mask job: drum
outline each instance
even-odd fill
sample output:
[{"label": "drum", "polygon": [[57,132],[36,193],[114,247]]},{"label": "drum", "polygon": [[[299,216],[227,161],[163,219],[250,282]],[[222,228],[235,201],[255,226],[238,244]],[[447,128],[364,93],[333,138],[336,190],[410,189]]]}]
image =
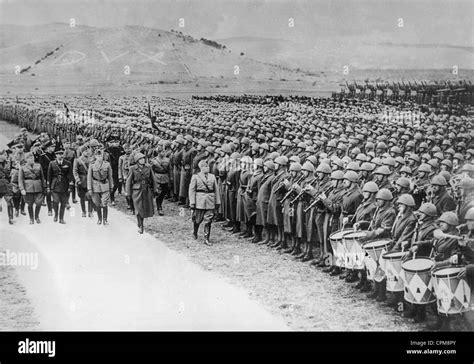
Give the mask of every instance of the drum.
[{"label": "drum", "polygon": [[403,281],[401,277],[402,265],[402,259],[406,256],[407,252],[392,252],[390,253],[386,253],[382,255],[382,268],[385,272],[387,279],[386,290],[392,292],[401,292],[404,290],[404,286]]},{"label": "drum", "polygon": [[329,238],[332,249],[333,250],[334,264],[339,267],[344,267],[345,257],[345,252],[343,244],[342,245],[343,240],[343,236],[354,231],[353,229],[346,229],[340,230],[335,232],[331,234]]},{"label": "drum", "polygon": [[344,249],[346,253],[345,258],[345,267],[349,269],[364,269],[364,263],[363,263],[365,255],[366,254],[360,242],[361,238],[366,237],[366,232],[362,231],[349,233],[343,236],[343,243]]},{"label": "drum", "polygon": [[431,274],[437,304],[438,312],[446,315],[463,313],[470,310],[471,295],[471,291],[469,286],[465,279],[459,278],[460,273],[462,269],[461,267],[451,266],[453,267],[443,267],[435,269]]},{"label": "drum", "polygon": [[406,261],[402,263],[402,277],[404,285],[404,297],[406,301],[415,304],[428,304],[436,301],[436,299],[432,291],[431,274],[430,270],[434,264],[432,260],[425,258],[419,258]]},{"label": "drum", "polygon": [[368,279],[378,281],[376,282],[381,282],[385,277],[384,271],[379,267],[379,262],[381,255],[389,249],[392,240],[388,240],[377,240],[371,241],[363,245],[363,249],[367,252],[368,257],[366,257],[365,261],[365,265],[368,271]]}]

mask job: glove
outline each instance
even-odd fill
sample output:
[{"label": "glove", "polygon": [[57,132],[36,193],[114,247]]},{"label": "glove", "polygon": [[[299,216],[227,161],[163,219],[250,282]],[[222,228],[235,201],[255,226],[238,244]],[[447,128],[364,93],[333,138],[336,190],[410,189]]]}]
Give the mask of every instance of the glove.
[{"label": "glove", "polygon": [[360,227],[360,224],[359,223],[355,223],[353,226],[355,231],[358,231]]},{"label": "glove", "polygon": [[413,246],[408,250],[412,253],[416,253],[418,249],[418,247],[419,246],[415,245]]},{"label": "glove", "polygon": [[192,210],[195,210],[196,206],[195,204],[191,204],[190,207]]},{"label": "glove", "polygon": [[458,263],[458,255],[454,255],[449,258],[449,262],[454,265],[457,265]]},{"label": "glove", "polygon": [[344,217],[342,221],[343,225],[346,225],[349,220],[348,217]]},{"label": "glove", "polygon": [[21,195],[24,196],[26,195],[26,191],[25,190],[21,190]]}]

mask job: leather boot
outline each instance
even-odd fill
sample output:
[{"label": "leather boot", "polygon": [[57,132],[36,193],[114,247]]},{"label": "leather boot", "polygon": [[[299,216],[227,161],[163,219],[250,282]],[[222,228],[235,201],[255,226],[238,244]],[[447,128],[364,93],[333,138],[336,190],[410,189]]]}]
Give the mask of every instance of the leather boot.
[{"label": "leather boot", "polygon": [[193,223],[193,237],[196,241],[198,238],[198,236],[199,224],[195,223]]},{"label": "leather boot", "polygon": [[415,318],[418,312],[418,305],[413,304],[409,304],[407,309],[403,312],[402,316],[405,318]]},{"label": "leather boot", "polygon": [[416,307],[416,314],[414,318],[414,322],[416,323],[420,323],[425,321],[426,319],[426,310],[424,306],[413,305]]},{"label": "leather boot", "polygon": [[28,213],[30,220],[30,224],[34,224],[34,216],[33,207],[32,205],[28,205],[27,208]]},{"label": "leather boot", "polygon": [[107,221],[108,215],[108,207],[103,207],[103,225],[108,225],[108,219]]},{"label": "leather boot", "polygon": [[360,287],[360,292],[362,293],[366,293],[371,291],[372,287],[372,284],[367,280],[365,280],[365,282],[361,288]]},{"label": "leather boot", "polygon": [[428,324],[427,327],[429,330],[444,331],[450,331],[450,320],[449,316],[445,316],[438,313],[436,316],[436,320],[433,324]]},{"label": "leather boot", "polygon": [[296,243],[293,250],[292,249],[291,255],[292,255],[296,256],[301,254],[301,240],[299,239],[297,239]]},{"label": "leather boot", "polygon": [[339,275],[339,279],[343,280],[343,279],[345,280],[350,274],[352,270],[348,269],[346,269],[344,273],[340,276]]},{"label": "leather boot", "polygon": [[287,253],[287,254],[292,252],[295,247],[297,238],[295,236],[291,236],[290,241],[291,241],[290,245],[287,249],[283,250],[283,253]]},{"label": "leather boot", "polygon": [[357,285],[354,286],[354,288],[359,289],[361,289],[365,284],[367,280],[366,271],[364,270],[362,271],[361,272],[361,278]]},{"label": "leather boot", "polygon": [[382,285],[378,282],[375,282],[373,289],[373,291],[368,294],[367,297],[367,298],[372,299],[376,299],[378,297],[380,289],[380,285]]},{"label": "leather boot", "polygon": [[137,218],[139,222],[139,228],[138,232],[141,234],[145,233],[144,232],[144,221],[143,217],[141,217],[138,213]]},{"label": "leather boot", "polygon": [[396,293],[390,293],[385,303],[384,304],[388,307],[397,308],[398,306],[398,298]]},{"label": "leather boot", "polygon": [[98,207],[97,211],[98,221],[97,219],[97,224],[100,225],[102,224],[102,218],[103,220],[102,213],[102,208],[100,207]]},{"label": "leather boot", "polygon": [[333,266],[330,266],[322,270],[323,273],[329,273],[329,274],[333,272],[333,270],[337,267]]},{"label": "leather boot", "polygon": [[65,209],[67,207],[63,204],[62,203],[59,209],[59,223],[61,224],[65,224],[64,217]]},{"label": "leather boot", "polygon": [[249,222],[247,222],[246,225],[246,231],[244,235],[243,234],[243,238],[249,238],[253,237],[253,225]]},{"label": "leather boot", "polygon": [[255,225],[255,235],[251,242],[255,244],[256,243],[258,243],[262,241],[262,231],[263,227],[258,225]]},{"label": "leather boot", "polygon": [[380,283],[379,292],[379,293],[376,299],[377,302],[382,302],[386,301],[387,297],[386,296],[386,280],[384,280]]},{"label": "leather boot", "polygon": [[53,221],[56,222],[58,221],[58,212],[59,208],[58,203],[53,203],[54,216]]},{"label": "leather boot", "polygon": [[9,205],[8,204],[7,208],[9,224],[12,225],[14,224],[13,216],[14,214],[13,210],[14,210],[13,206]]},{"label": "leather boot", "polygon": [[279,246],[277,247],[277,251],[283,251],[288,248],[287,239],[287,234],[284,234],[283,237],[283,239]]},{"label": "leather boot", "polygon": [[231,229],[231,234],[235,234],[240,233],[241,229],[240,228],[240,222],[234,222],[233,227],[232,231]]},{"label": "leather boot", "polygon": [[352,270],[348,277],[345,280],[346,283],[352,283],[357,281],[358,279],[358,271],[356,270]]},{"label": "leather boot", "polygon": [[342,270],[341,267],[337,266],[331,271],[330,276],[336,276],[342,274]]},{"label": "leather boot", "polygon": [[39,214],[41,209],[41,205],[36,205],[35,208],[35,213],[34,211],[35,219],[36,223],[38,224],[42,223],[41,222],[39,218]]},{"label": "leather boot", "polygon": [[260,245],[265,245],[269,243],[271,235],[270,230],[270,228],[263,228],[265,229],[266,237],[266,238],[258,243]]},{"label": "leather boot", "polygon": [[233,227],[233,225],[231,221],[229,221],[227,222],[221,226],[224,228],[228,228]]},{"label": "leather boot", "polygon": [[210,241],[210,234],[211,226],[212,225],[208,224],[204,226],[204,244],[209,245],[207,246],[212,246],[212,243]]}]

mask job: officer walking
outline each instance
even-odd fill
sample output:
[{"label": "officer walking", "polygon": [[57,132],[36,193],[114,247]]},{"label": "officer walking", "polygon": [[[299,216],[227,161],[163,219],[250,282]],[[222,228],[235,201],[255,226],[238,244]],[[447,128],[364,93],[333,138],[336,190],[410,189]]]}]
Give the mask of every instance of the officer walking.
[{"label": "officer walking", "polygon": [[[34,157],[33,153],[29,152],[25,154],[26,162],[19,170],[19,187],[22,195],[26,202],[31,225],[35,220],[38,225],[40,222],[39,215],[44,196],[43,194],[46,190],[46,184],[42,169],[40,164],[34,162]],[[34,213],[33,210],[33,205],[35,205]]]},{"label": "officer walking", "polygon": [[47,179],[47,192],[52,194],[54,217],[54,222],[58,222],[58,211],[59,213],[59,223],[65,224],[64,217],[65,208],[69,198],[70,188],[74,182],[71,164],[64,159],[64,150],[61,149],[56,152],[56,160],[50,162]]},{"label": "officer walking", "polygon": [[89,165],[87,179],[87,188],[89,193],[91,193],[91,197],[97,211],[98,219],[97,224],[108,225],[108,204],[110,200],[110,194],[114,185],[113,174],[111,166],[109,162],[104,160],[103,151],[99,149],[95,153],[95,162]]}]

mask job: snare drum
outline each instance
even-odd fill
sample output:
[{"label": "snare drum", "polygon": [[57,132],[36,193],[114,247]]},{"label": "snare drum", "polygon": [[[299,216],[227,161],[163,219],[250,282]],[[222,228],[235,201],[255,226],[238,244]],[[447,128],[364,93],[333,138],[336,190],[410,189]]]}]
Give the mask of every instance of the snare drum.
[{"label": "snare drum", "polygon": [[404,286],[403,281],[401,277],[402,265],[402,261],[403,257],[408,253],[405,252],[393,252],[389,253],[382,254],[382,259],[385,273],[387,278],[386,290],[390,292],[401,292],[404,290]]},{"label": "snare drum", "polygon": [[366,254],[360,242],[361,238],[365,237],[367,233],[363,231],[354,232],[344,235],[343,240],[343,245],[345,249],[346,254],[345,259],[345,267],[349,269],[359,269],[359,270],[364,268],[364,263],[363,263],[365,255]]},{"label": "snare drum", "polygon": [[438,312],[446,315],[463,313],[470,310],[471,295],[471,291],[469,286],[465,279],[459,278],[462,267],[443,267],[435,269],[431,274],[432,276],[434,290],[436,297]]},{"label": "snare drum", "polygon": [[367,252],[368,256],[366,259],[366,266],[368,270],[368,277],[370,280],[374,280],[380,283],[385,277],[384,271],[379,267],[379,262],[381,255],[389,249],[392,240],[384,240],[379,240],[371,241],[363,245],[363,249]]},{"label": "snare drum", "polygon": [[419,258],[406,261],[402,263],[402,277],[404,285],[404,297],[406,301],[415,304],[428,304],[436,301],[436,299],[432,291],[431,273],[430,271],[434,264],[432,260],[425,258]]},{"label": "snare drum", "polygon": [[329,238],[332,249],[333,250],[334,264],[339,267],[344,267],[345,257],[345,252],[343,244],[343,237],[347,234],[355,231],[352,229],[346,229],[340,230],[335,232],[331,234]]}]

